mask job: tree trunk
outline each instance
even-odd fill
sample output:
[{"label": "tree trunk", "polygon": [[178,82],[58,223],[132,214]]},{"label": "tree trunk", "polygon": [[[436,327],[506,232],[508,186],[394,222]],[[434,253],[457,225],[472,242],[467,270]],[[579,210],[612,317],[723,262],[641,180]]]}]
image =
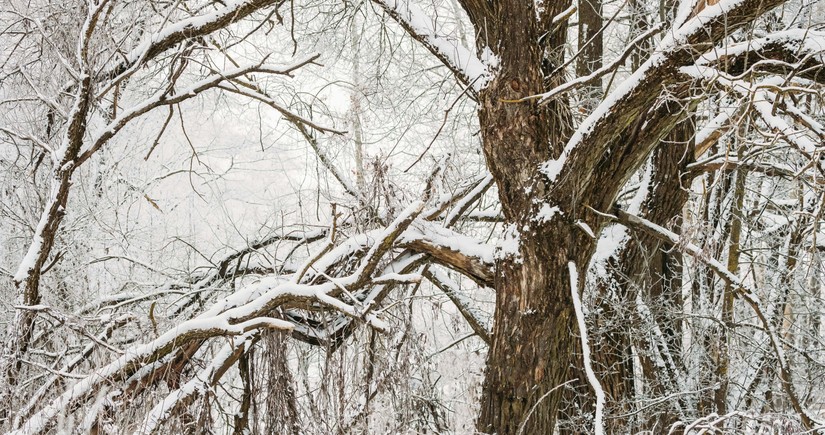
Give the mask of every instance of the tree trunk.
[{"label": "tree trunk", "polygon": [[[484,150],[490,170],[497,182],[503,212],[507,221],[505,241],[497,256],[496,289],[497,296],[492,344],[489,352],[481,412],[476,426],[482,433],[516,434],[522,425],[524,434],[552,433],[563,390],[560,386],[567,381],[573,354],[573,333],[575,326],[568,262],[573,261],[580,271],[584,269],[596,243],[581,231],[563,221],[561,215],[536,220],[537,213],[544,205],[549,210],[552,206],[539,200],[549,196],[543,177],[537,170],[538,164],[558,156],[570,132],[569,107],[561,100],[542,106],[535,103],[512,103],[507,101],[544,92],[546,83],[554,83],[553,77],[544,77],[542,61],[557,65],[560,60],[558,53],[545,54],[543,45],[535,43],[543,31],[536,22],[534,11],[526,5],[522,7],[502,7],[496,12],[501,23],[525,23],[521,29],[500,39],[501,66],[496,78],[480,95],[480,121]],[[554,38],[563,37],[563,30],[543,39],[546,46],[559,47]],[[567,5],[559,4],[552,7],[564,10]]]},{"label": "tree trunk", "polygon": [[[575,315],[573,308],[568,262],[573,260],[578,270],[583,270],[592,251],[593,243],[582,239],[570,226],[557,219],[558,224],[545,227],[541,238],[524,239],[517,254],[500,260],[497,281],[497,297],[493,343],[489,353],[479,430],[490,433],[515,434],[523,424],[525,433],[552,433],[563,391],[560,386],[568,380],[568,369],[574,362],[574,350]],[[576,246],[569,251],[557,250],[561,245]]]}]

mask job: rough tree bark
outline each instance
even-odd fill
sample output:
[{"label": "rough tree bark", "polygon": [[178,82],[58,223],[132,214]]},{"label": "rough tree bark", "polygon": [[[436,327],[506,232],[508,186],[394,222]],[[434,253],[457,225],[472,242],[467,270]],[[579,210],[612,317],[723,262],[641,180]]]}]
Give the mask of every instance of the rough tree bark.
[{"label": "rough tree bark", "polygon": [[[575,322],[567,263],[584,272],[597,245],[589,230],[598,235],[606,223],[594,210],[610,210],[620,189],[664,136],[685,119],[693,106],[658,98],[663,88],[668,95],[688,95],[691,81],[680,73],[679,66],[692,63],[697,49],[704,51],[731,31],[751,21],[766,9],[782,2],[742,1],[721,16],[705,21],[701,32],[687,31],[680,43],[667,47],[655,62],[648,61],[640,70],[634,90],[619,95],[610,113],[590,116],[591,129],[573,137],[568,123],[570,107],[559,97],[544,104],[523,97],[541,93],[545,83],[554,84],[555,77],[544,78],[540,66],[548,54],[551,62],[560,65],[558,51],[565,41],[566,24],[552,19],[570,6],[567,2],[556,2],[537,12],[531,4],[515,1],[489,3],[466,0],[463,4],[477,28],[479,53],[491,46],[501,61],[495,77],[479,94],[479,115],[484,153],[498,188],[507,230],[497,259],[495,286],[497,297],[493,332],[477,429],[484,433],[513,434],[523,427],[524,433],[553,433],[564,390],[560,386],[568,380],[571,366],[580,364],[573,358]],[[541,172],[541,163],[553,160],[560,168]]]},{"label": "rough tree bark", "polygon": [[[498,184],[503,213],[508,223],[509,236],[519,245],[514,252],[499,252],[495,283],[497,298],[493,334],[495,338],[490,349],[478,429],[483,432],[505,434],[516,433],[533,407],[531,417],[524,426],[525,433],[552,433],[561,395],[547,393],[566,381],[573,351],[571,335],[574,320],[568,275],[566,271],[569,258],[578,258],[577,265],[585,264],[593,243],[559,220],[534,221],[538,205],[532,199],[546,195],[544,182],[535,169],[539,163],[559,156],[570,129],[567,121],[569,108],[561,102],[539,107],[536,103],[511,103],[507,101],[545,91],[545,78],[541,66],[545,58],[544,47],[536,42],[545,31],[537,20],[531,3],[494,5],[492,12],[496,23],[521,23],[517,31],[491,39],[500,43],[501,68],[495,79],[480,95],[480,118],[484,151],[490,169]],[[565,36],[558,30],[544,39],[549,47],[558,47]],[[566,1],[548,5],[551,17],[567,8]],[[572,252],[558,253],[561,246],[568,246]],[[487,42],[480,42],[480,51]],[[557,64],[558,58],[548,60]]]},{"label": "rough tree bark", "polygon": [[[575,357],[577,324],[574,293],[581,293],[585,274],[602,229],[612,220],[603,213],[612,210],[619,191],[669,133],[682,123],[702,97],[690,98],[690,89],[702,78],[682,69],[695,63],[697,57],[783,0],[729,0],[688,24],[668,31],[650,58],[574,131],[569,101],[557,95],[545,102],[533,97],[563,83],[563,54],[571,0],[541,3],[515,0],[459,0],[476,30],[478,52],[487,59],[489,51],[498,58],[492,80],[476,87],[475,79],[453,60],[467,60],[425,32],[432,31],[401,1],[374,0],[454,71],[478,103],[484,157],[498,189],[506,230],[495,260],[494,274],[484,265],[453,259],[453,253],[436,247],[423,252],[482,283],[493,285],[497,294],[493,328],[477,429],[487,434],[553,434],[564,395],[562,386],[581,373],[582,361]],[[379,262],[423,210],[423,201],[397,220],[374,245],[359,247],[358,268],[345,290],[337,283],[297,279],[265,290],[266,298],[209,313],[221,326],[205,328],[192,321],[182,333],[171,332],[91,374],[77,391],[69,390],[29,420],[24,431],[37,432],[49,426],[61,409],[76,409],[103,385],[125,382],[144,365],[157,363],[176,365],[208,339],[223,335],[239,335],[264,327],[288,329],[296,326],[267,317],[277,308],[306,308],[320,302],[337,307],[343,314],[364,316],[334,297],[368,286]],[[662,223],[677,215],[684,201],[675,185],[686,153],[673,146],[656,155],[662,181],[652,193],[669,203],[655,205],[648,218]],[[651,277],[674,275],[671,260],[651,238],[645,251],[654,253],[655,272],[628,270],[627,275],[652,287],[652,297],[673,291],[651,282]],[[227,346],[226,356],[212,379],[213,383],[242,356],[245,340]],[[665,315],[659,321],[670,338],[664,346],[675,352],[679,325]],[[145,56],[154,56],[170,47],[164,41],[181,41],[194,35],[189,26],[175,38],[163,40]],[[625,378],[606,380],[614,399],[630,391]],[[784,388],[795,400],[789,366],[783,356],[780,369]],[[759,304],[736,277],[724,276],[756,308]],[[175,404],[183,409],[198,396],[193,388]],[[79,165],[104,144],[109,136],[76,158]],[[663,229],[656,234],[665,243],[677,243],[678,237]],[[241,12],[263,7],[273,0],[249,1]],[[313,284],[318,292],[293,294],[294,289]],[[37,275],[48,252],[28,271]],[[248,291],[262,291],[266,284],[253,284]],[[214,20],[218,29],[232,20]],[[641,252],[626,258],[626,264],[641,256]],[[810,419],[802,419],[807,428],[813,427]],[[385,292],[369,300],[380,302]],[[760,313],[764,328],[770,324]],[[719,265],[708,262],[720,274]],[[572,279],[573,270],[582,279]],[[779,342],[771,336],[776,351]],[[793,406],[802,414],[799,402]]]}]

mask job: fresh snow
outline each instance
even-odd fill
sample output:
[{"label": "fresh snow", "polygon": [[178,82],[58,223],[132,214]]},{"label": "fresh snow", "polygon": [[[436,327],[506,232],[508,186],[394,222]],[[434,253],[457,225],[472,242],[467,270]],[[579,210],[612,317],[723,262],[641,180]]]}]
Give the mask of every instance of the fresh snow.
[{"label": "fresh snow", "polygon": [[[506,258],[510,256],[514,256],[518,257],[520,255],[519,251],[521,242],[521,234],[514,224],[508,224],[503,232],[502,238],[499,242],[495,254],[498,259]],[[518,259],[517,262],[522,260]]]},{"label": "fresh snow", "polygon": [[498,64],[498,58],[488,49],[482,53],[483,58],[492,63],[487,64],[477,57],[457,40],[452,41],[442,36],[438,35],[432,18],[420,8],[407,0],[376,0],[387,9],[397,14],[412,31],[434,49],[449,62],[452,67],[463,73],[475,91],[480,91],[487,85],[491,78],[491,67]]},{"label": "fresh snow", "polygon": [[551,221],[556,214],[563,214],[558,206],[552,206],[545,202],[540,209],[533,220],[540,223],[547,222]]},{"label": "fresh snow", "polygon": [[616,106],[633,92],[647,76],[653,70],[665,62],[674,51],[679,50],[691,35],[704,31],[704,25],[713,19],[725,15],[746,0],[721,0],[718,4],[706,7],[697,16],[692,18],[681,26],[667,33],[652,56],[609,94],[603,100],[579,126],[567,142],[560,156],[556,159],[551,159],[542,164],[540,170],[551,182],[555,182],[573,151],[588,135],[592,133],[599,122],[615,111]]},{"label": "fresh snow", "polygon": [[594,431],[596,435],[601,435],[605,433],[603,418],[606,396],[592,367],[590,345],[581,300],[579,294],[579,281],[578,272],[575,263],[571,261],[567,264],[570,276],[570,286],[582,347],[582,356],[587,379],[594,391],[596,396],[596,405],[594,425]]}]

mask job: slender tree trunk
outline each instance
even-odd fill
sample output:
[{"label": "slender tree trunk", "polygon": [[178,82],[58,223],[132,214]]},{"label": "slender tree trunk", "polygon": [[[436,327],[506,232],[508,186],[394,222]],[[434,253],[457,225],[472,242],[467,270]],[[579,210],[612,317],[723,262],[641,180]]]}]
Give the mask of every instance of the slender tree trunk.
[{"label": "slender tree trunk", "polygon": [[[637,295],[648,301],[655,322],[663,333],[664,343],[658,343],[639,337],[631,327],[619,328],[614,326],[608,335],[593,341],[600,344],[596,353],[596,359],[601,370],[605,387],[621,413],[627,413],[634,402],[634,372],[630,348],[634,345],[639,353],[645,383],[657,397],[665,396],[675,374],[669,369],[664,373],[654,364],[650,352],[666,351],[677,359],[681,345],[681,327],[671,313],[681,308],[681,259],[672,247],[665,245],[649,235],[634,233],[617,255],[616,261],[609,267],[610,274],[600,285],[600,308],[605,321],[615,325],[627,322],[628,312],[637,312],[636,305]],[[642,216],[660,225],[674,227],[678,233],[681,222],[682,211],[688,199],[687,186],[691,182],[685,167],[693,161],[693,126],[689,120],[678,125],[655,151],[652,157],[652,170],[648,186],[649,192],[639,212]],[[641,429],[658,430],[669,427],[678,414],[666,402],[656,413],[657,417],[651,421],[634,423],[627,418],[611,418],[609,428],[612,433],[634,432]],[[663,345],[660,350],[652,346]]]},{"label": "slender tree trunk", "polygon": [[[727,414],[727,403],[729,376],[731,338],[728,334],[727,328],[734,322],[734,289],[728,282],[725,286],[723,295],[721,319],[724,325],[721,329],[719,357],[717,363],[717,380],[720,386],[715,392],[714,400],[717,414],[722,415]],[[736,173],[736,178],[734,190],[734,202],[731,214],[732,219],[729,240],[727,269],[738,276],[739,273],[740,241],[741,236],[745,190],[745,182],[747,175],[747,170],[740,168]],[[738,155],[741,160],[742,154],[741,147]]]},{"label": "slender tree trunk", "polygon": [[[579,56],[576,66],[576,74],[581,77],[590,74],[603,66],[603,35],[602,0],[584,0],[578,3],[578,34]],[[584,88],[582,102],[589,111],[601,101],[602,87],[600,81]]]}]

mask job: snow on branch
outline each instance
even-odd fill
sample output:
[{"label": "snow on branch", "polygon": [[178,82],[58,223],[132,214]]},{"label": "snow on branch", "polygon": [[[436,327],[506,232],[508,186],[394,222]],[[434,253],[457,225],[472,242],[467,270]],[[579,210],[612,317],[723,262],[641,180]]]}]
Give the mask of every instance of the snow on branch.
[{"label": "snow on branch", "polygon": [[221,3],[223,7],[202,15],[192,17],[170,24],[155,32],[147,35],[133,50],[126,55],[125,60],[117,65],[98,74],[102,79],[111,79],[109,87],[104,89],[102,93],[106,92],[113,86],[136,71],[144,64],[183,41],[207,35],[240,20],[261,9],[274,5],[280,5],[285,0],[232,0]]},{"label": "snow on branch", "polygon": [[[264,328],[273,328],[291,330],[297,326],[293,322],[270,317],[276,309],[320,309],[341,315],[334,323],[338,326],[352,325],[354,319],[380,330],[387,330],[388,326],[372,311],[391,287],[399,283],[415,283],[421,280],[420,272],[416,272],[430,257],[445,264],[456,258],[462,260],[456,269],[465,268],[488,279],[492,276],[492,249],[440,226],[436,222],[419,219],[426,203],[426,199],[411,204],[383,229],[350,237],[332,249],[324,249],[323,254],[308,260],[308,273],[303,276],[261,278],[217,302],[197,316],[181,323],[146,344],[130,347],[114,361],[89,373],[17,426],[16,434],[38,433],[51,427],[57,417],[66,414],[91,399],[106,385],[127,383],[120,394],[131,391],[132,385],[148,385],[160,379],[159,373],[177,355],[193,355],[213,338],[222,337],[235,341]],[[145,428],[155,427],[168,417],[171,409],[199,394],[210,373],[204,371],[171,394],[145,418]],[[205,275],[199,282],[213,282],[214,277],[228,272],[222,264],[243,254],[233,254],[216,267],[217,272]],[[377,268],[385,254],[398,249],[408,249],[387,265]],[[318,240],[324,233],[304,234],[295,240]],[[478,184],[466,194],[475,199],[481,190]],[[425,239],[420,245],[424,253],[416,253],[412,246]],[[455,250],[449,257],[433,252]],[[219,363],[219,358],[210,361],[213,366]],[[461,197],[459,208],[466,209]]]},{"label": "snow on branch", "polygon": [[497,62],[492,54],[484,61],[475,56],[472,51],[465,47],[457,40],[451,40],[446,37],[439,35],[431,18],[424,11],[409,0],[373,0],[378,4],[415,39],[419,41],[455,74],[466,85],[470,86],[476,93],[484,88],[492,77],[492,69]]},{"label": "snow on branch", "polygon": [[367,253],[360,260],[360,265],[350,276],[313,285],[301,284],[294,281],[286,281],[276,277],[266,278],[245,287],[215,304],[200,315],[173,328],[149,343],[128,349],[120,358],[94,372],[74,385],[21,425],[18,434],[38,433],[46,429],[57,416],[90,397],[104,384],[126,379],[143,367],[150,366],[189,343],[206,340],[213,337],[241,335],[260,328],[292,329],[293,323],[267,317],[273,310],[286,304],[301,306],[320,304],[354,318],[359,318],[379,329],[387,328],[375,315],[365,313],[355,306],[346,303],[336,298],[343,292],[354,290],[353,286],[367,284],[380,256],[390,248],[394,242],[423,208],[423,201],[411,205],[375,239]]},{"label": "snow on branch", "polygon": [[292,329],[293,323],[267,317],[274,309],[285,304],[306,304],[317,303],[344,311],[351,316],[358,312],[355,308],[337,300],[331,295],[338,294],[338,286],[330,282],[310,286],[284,281],[278,278],[266,278],[248,286],[214,305],[199,316],[176,326],[149,343],[127,349],[121,357],[109,364],[93,372],[88,376],[75,384],[22,424],[15,434],[39,433],[47,429],[55,418],[93,395],[105,384],[122,381],[140,369],[160,360],[188,343],[213,337],[242,335],[260,328]]},{"label": "snow on branch", "polygon": [[[600,155],[649,107],[659,98],[659,91],[683,78],[677,68],[694,63],[695,51],[704,52],[736,30],[751,22],[765,11],[785,2],[787,0],[722,0],[715,5],[709,6],[681,25],[668,30],[652,56],[603,100],[579,126],[569,139],[559,157],[544,163],[541,167],[541,172],[554,183],[564,168],[575,166],[578,173],[589,174],[593,173],[598,162],[588,156]],[[582,143],[587,145],[582,151],[575,151]],[[577,160],[577,165],[567,165],[569,160]]]},{"label": "snow on branch", "polygon": [[785,354],[783,344],[773,324],[766,313],[765,308],[755,289],[717,260],[711,258],[699,247],[682,239],[676,234],[648,220],[617,208],[615,212],[615,219],[626,227],[644,232],[671,244],[711,269],[724,281],[729,284],[740,297],[746,301],[753,311],[761,324],[763,331],[767,334],[779,367],[780,375],[780,382],[794,410],[799,416],[804,426],[808,429],[812,429],[823,426],[813,415],[806,410],[797,392],[793,377],[793,371],[789,361]]},{"label": "snow on branch", "polygon": [[430,255],[439,263],[464,274],[481,285],[491,286],[494,275],[494,247],[476,241],[476,240],[430,222],[417,221],[403,236],[399,241],[402,246]]},{"label": "snow on branch", "polygon": [[647,30],[630,42],[624,52],[616,59],[589,74],[564,83],[544,93],[516,100],[520,102],[532,99],[538,99],[543,103],[557,96],[569,91],[595,82],[605,75],[613,71],[620,66],[625,63],[626,59],[637,50],[639,43],[659,33],[662,29],[661,25],[656,25]]},{"label": "snow on branch", "polygon": [[[818,144],[800,130],[795,129],[785,120],[776,114],[775,103],[780,100],[777,95],[767,89],[777,88],[784,84],[785,80],[780,78],[767,79],[754,84],[739,79],[733,78],[713,68],[697,65],[689,67],[681,68],[684,73],[716,83],[748,100],[749,104],[769,128],[802,153],[808,158],[812,158],[813,154],[819,150]],[[815,120],[811,127],[815,129],[821,127]],[[793,104],[786,103],[787,107]]]},{"label": "snow on branch", "polygon": [[713,146],[722,137],[730,131],[734,124],[732,120],[741,109],[730,107],[722,109],[717,115],[703,126],[695,135],[695,149],[694,158],[699,158]]},{"label": "snow on branch", "polygon": [[434,220],[438,218],[441,213],[452,207],[448,214],[444,217],[443,227],[449,227],[454,225],[457,220],[464,215],[471,206],[476,203],[481,196],[493,185],[494,179],[488,171],[484,176],[471,184],[448,199],[441,201],[432,209],[424,212],[427,220]]},{"label": "snow on branch", "polygon": [[582,357],[587,380],[593,389],[596,396],[596,403],[594,425],[594,431],[596,435],[602,435],[605,433],[604,424],[604,408],[606,399],[604,391],[592,367],[591,355],[588,336],[581,299],[579,295],[579,278],[577,269],[575,263],[571,261],[568,264],[571,292],[582,348]]},{"label": "snow on branch", "polygon": [[192,402],[205,391],[215,386],[227,369],[232,364],[257,340],[257,333],[248,333],[240,337],[230,338],[229,342],[222,347],[218,354],[212,357],[209,364],[182,386],[172,391],[146,415],[136,434],[145,435],[153,433],[169,418],[175,415],[176,411],[187,404]]},{"label": "snow on branch", "polygon": [[728,44],[710,51],[697,60],[697,64],[706,66],[723,65],[725,70],[729,72],[735,71],[742,77],[757,69],[772,72],[791,72],[795,75],[813,80],[820,83],[825,83],[825,38],[825,32],[809,29],[791,29],[772,33],[760,38],[750,39],[746,41]]}]

